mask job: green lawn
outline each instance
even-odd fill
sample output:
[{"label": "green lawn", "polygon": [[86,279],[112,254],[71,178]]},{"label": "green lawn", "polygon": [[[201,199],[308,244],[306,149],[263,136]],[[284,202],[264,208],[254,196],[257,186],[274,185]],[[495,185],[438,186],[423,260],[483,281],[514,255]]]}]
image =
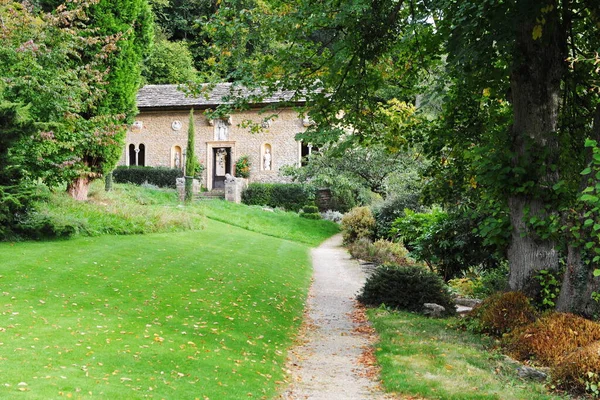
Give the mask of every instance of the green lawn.
[{"label": "green lawn", "polygon": [[41,399],[65,397],[125,399],[142,398],[214,399],[271,398],[276,392],[276,382],[282,379],[286,351],[300,323],[310,272],[307,245],[247,231],[206,218],[204,230],[145,235],[105,236],[48,242],[0,243],[0,398],[14,398]]},{"label": "green lawn", "polygon": [[199,203],[201,213],[208,218],[220,221],[249,230],[280,238],[284,238],[306,244],[315,247],[325,239],[340,231],[338,225],[329,221],[321,220],[311,220],[302,218],[296,213],[279,210],[272,210],[259,206],[249,206],[216,200]]},{"label": "green lawn", "polygon": [[391,312],[381,309],[374,309],[369,311],[369,318],[380,335],[380,341],[377,346],[376,354],[382,369],[382,379],[386,390],[420,398],[452,400],[524,400],[559,399],[563,397],[549,395],[544,387],[540,384],[520,380],[515,374],[515,365],[506,361],[502,355],[487,351],[490,343],[485,346],[485,339],[467,332],[459,331],[448,326],[450,319],[433,319],[405,312]]}]

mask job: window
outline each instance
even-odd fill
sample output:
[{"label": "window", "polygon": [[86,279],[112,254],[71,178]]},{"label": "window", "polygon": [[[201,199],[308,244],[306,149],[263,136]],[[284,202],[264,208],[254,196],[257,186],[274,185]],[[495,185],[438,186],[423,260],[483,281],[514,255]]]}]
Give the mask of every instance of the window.
[{"label": "window", "polygon": [[145,145],[140,143],[137,149],[134,144],[130,144],[128,148],[128,166],[145,166]]}]

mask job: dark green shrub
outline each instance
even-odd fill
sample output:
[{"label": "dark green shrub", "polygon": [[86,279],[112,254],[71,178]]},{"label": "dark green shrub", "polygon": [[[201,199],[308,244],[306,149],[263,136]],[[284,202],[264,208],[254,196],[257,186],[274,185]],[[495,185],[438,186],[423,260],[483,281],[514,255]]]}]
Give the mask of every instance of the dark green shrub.
[{"label": "dark green shrub", "polygon": [[287,184],[279,183],[275,184],[261,183],[252,183],[242,192],[242,203],[250,205],[260,205],[283,208],[290,211],[298,212],[305,204],[314,203],[315,197],[315,187],[305,184]]},{"label": "dark green shrub", "polygon": [[466,318],[468,326],[474,331],[478,333],[485,333],[499,337],[518,328],[528,324],[536,320],[537,316],[536,310],[531,304],[528,298],[522,292],[507,292],[505,293],[497,293],[487,298],[478,306],[472,310]]},{"label": "dark green shrub", "polygon": [[318,207],[313,205],[305,205],[302,209],[303,212],[306,213],[318,213],[319,211]]},{"label": "dark green shrub", "polygon": [[356,207],[342,217],[341,225],[343,236],[343,240],[345,244],[350,244],[362,238],[372,239],[374,235],[375,221],[370,209],[367,207]]},{"label": "dark green shrub", "polygon": [[270,205],[271,201],[271,197],[273,186],[272,184],[250,183],[246,189],[242,193],[242,203],[249,205]]},{"label": "dark green shrub", "polygon": [[87,223],[84,219],[80,219],[69,215],[63,214],[48,215],[44,213],[34,212],[29,212],[18,225],[17,232],[21,235],[33,239],[68,238],[86,229]]},{"label": "dark green shrub", "polygon": [[317,206],[313,205],[305,205],[302,209],[299,215],[303,218],[315,220],[317,220],[321,219],[321,214],[320,214]]},{"label": "dark green shrub", "polygon": [[7,240],[12,239],[17,235],[27,235],[24,229],[21,229],[20,226],[30,213],[34,212],[34,202],[48,197],[50,193],[46,190],[42,190],[43,187],[37,187],[32,185],[22,184],[8,186],[0,186],[0,240]]},{"label": "dark green shrub", "polygon": [[393,223],[397,219],[405,216],[405,208],[417,212],[422,212],[423,208],[419,202],[419,193],[407,193],[405,194],[399,195],[387,198],[384,202],[379,203],[371,208],[376,222],[375,237],[378,239],[391,239],[392,235],[390,231]]},{"label": "dark green shrub", "polygon": [[147,183],[161,187],[176,188],[176,178],[183,177],[183,172],[179,169],[175,169],[163,167],[119,166],[113,172],[113,178],[116,183],[130,183],[140,185]]},{"label": "dark green shrub", "polygon": [[389,307],[416,312],[421,312],[425,303],[435,303],[446,308],[446,315],[454,315],[456,311],[455,304],[446,286],[439,276],[421,267],[410,266],[406,267],[385,266],[378,268],[372,276],[368,278],[357,299],[362,303],[369,306],[378,306],[384,304]]},{"label": "dark green shrub", "polygon": [[407,210],[405,217],[397,219],[392,225],[392,232],[396,238],[402,240],[405,246],[417,260],[422,261],[435,268],[446,281],[458,276],[462,272],[471,267],[481,265],[487,268],[491,268],[498,264],[494,248],[485,246],[482,238],[474,232],[479,220],[465,214],[456,213],[448,214],[438,209],[428,213],[417,213]]}]

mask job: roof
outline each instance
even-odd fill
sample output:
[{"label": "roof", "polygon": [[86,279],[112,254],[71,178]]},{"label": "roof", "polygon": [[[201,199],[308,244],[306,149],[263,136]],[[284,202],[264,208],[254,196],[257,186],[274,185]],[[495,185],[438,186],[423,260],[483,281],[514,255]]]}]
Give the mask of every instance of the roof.
[{"label": "roof", "polygon": [[[221,83],[215,85],[213,89],[209,92],[200,94],[195,96],[191,94],[186,94],[185,88],[178,85],[146,85],[139,90],[137,96],[137,105],[140,110],[161,109],[185,109],[193,107],[201,109],[215,107],[222,104],[232,104],[233,100],[226,98],[234,94],[244,98],[248,98],[259,95],[257,91],[252,92],[244,88],[238,86],[234,86],[230,83]],[[294,95],[294,91],[277,91],[272,95],[254,102],[250,99],[250,105],[261,106],[281,102],[290,101]],[[203,87],[208,88],[205,84]]]}]

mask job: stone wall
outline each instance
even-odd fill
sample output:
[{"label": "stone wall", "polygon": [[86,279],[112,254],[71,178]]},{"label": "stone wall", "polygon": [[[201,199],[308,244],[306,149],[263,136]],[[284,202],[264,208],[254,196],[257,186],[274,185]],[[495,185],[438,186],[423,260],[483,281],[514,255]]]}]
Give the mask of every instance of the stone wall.
[{"label": "stone wall", "polygon": [[[278,117],[273,119],[260,133],[251,133],[250,128],[245,128],[240,125],[247,120],[260,124],[265,115],[253,110],[233,114],[226,124],[226,137],[218,137],[224,123],[207,120],[200,110],[196,111],[194,118],[196,136],[195,141],[195,153],[205,168],[202,184],[212,188],[213,158],[212,148],[229,147],[231,152],[231,171],[226,171],[234,175],[235,161],[243,155],[248,155],[251,163],[250,182],[286,182],[287,178],[279,176],[279,169],[285,165],[300,165],[300,143],[295,140],[295,135],[305,130],[300,116],[290,108],[277,111]],[[129,165],[129,147],[132,143],[137,150],[142,143],[145,147],[145,166],[175,167],[177,161],[182,168],[184,164],[184,152],[187,146],[187,134],[189,118],[189,111],[156,111],[150,112],[142,111],[136,118],[136,122],[130,128],[127,134],[125,148],[119,165]],[[266,148],[271,155],[270,170],[265,169],[264,158]]]}]

